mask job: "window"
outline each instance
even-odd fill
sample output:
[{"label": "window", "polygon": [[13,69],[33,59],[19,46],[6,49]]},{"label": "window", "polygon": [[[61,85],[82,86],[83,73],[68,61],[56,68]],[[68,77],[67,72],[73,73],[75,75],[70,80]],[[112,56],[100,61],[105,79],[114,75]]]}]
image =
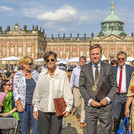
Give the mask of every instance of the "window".
[{"label": "window", "polygon": [[32,42],[30,41],[32,40],[28,40],[28,43]]},{"label": "window", "polygon": [[21,40],[19,40],[19,43],[21,43]]},{"label": "window", "polygon": [[11,40],[11,44],[12,43],[15,41]]},{"label": "window", "polygon": [[27,49],[27,54],[30,55],[31,53],[31,48],[29,46]]},{"label": "window", "polygon": [[19,54],[23,53],[22,52],[22,48],[20,46],[19,48]]},{"label": "window", "polygon": [[87,50],[87,57],[89,57],[89,50]]},{"label": "window", "polygon": [[114,50],[112,48],[110,52],[112,56],[113,54],[114,56]]},{"label": "window", "polygon": [[105,55],[105,49],[102,50],[103,55]]},{"label": "window", "polygon": [[69,51],[66,51],[66,56],[68,59],[69,55]]},{"label": "window", "polygon": [[83,50],[80,51],[80,56],[83,56]]},{"label": "window", "polygon": [[127,53],[128,58],[130,55],[130,50],[128,48]]},{"label": "window", "polygon": [[62,49],[60,52],[60,56],[62,57],[63,53]]},{"label": "window", "polygon": [[11,49],[11,53],[13,56],[14,52],[14,47],[12,47]]},{"label": "window", "polygon": [[76,57],[76,51],[73,51],[73,57]]},{"label": "window", "polygon": [[5,44],[5,41],[3,41],[3,44]]},{"label": "window", "polygon": [[3,54],[5,54],[5,47],[3,47]]}]

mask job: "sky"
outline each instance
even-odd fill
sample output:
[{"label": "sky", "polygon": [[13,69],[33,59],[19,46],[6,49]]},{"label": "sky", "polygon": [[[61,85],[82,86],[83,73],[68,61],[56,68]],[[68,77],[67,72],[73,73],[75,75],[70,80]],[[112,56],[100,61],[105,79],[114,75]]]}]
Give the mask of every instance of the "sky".
[{"label": "sky", "polygon": [[115,14],[119,16],[124,23],[124,32],[130,36],[133,31],[134,33],[134,0],[0,0],[0,27],[1,25],[3,30],[5,30],[9,24],[12,30],[13,29],[16,22],[18,23],[21,29],[23,29],[23,26],[26,25],[28,30],[32,29],[32,25],[38,25],[38,27],[43,27],[41,28],[45,29],[45,34],[50,38],[52,33],[56,38],[60,33],[61,38],[65,32],[65,37],[69,37],[71,32],[73,37],[76,37],[79,32],[79,37],[83,37],[85,32],[88,38],[89,37],[90,37],[92,32],[94,35],[98,35],[101,30],[101,23],[104,19],[106,16],[110,14],[111,4],[113,1],[114,3]]}]

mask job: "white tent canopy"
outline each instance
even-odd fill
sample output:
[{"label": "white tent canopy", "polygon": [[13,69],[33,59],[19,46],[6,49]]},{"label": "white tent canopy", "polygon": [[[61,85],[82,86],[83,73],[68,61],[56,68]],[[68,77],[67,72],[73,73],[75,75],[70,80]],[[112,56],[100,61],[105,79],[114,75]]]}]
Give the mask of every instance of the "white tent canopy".
[{"label": "white tent canopy", "polygon": [[61,58],[57,58],[57,61],[63,61],[65,60]]},{"label": "white tent canopy", "polygon": [[91,61],[90,60],[90,58],[91,57],[87,58],[87,62]]},{"label": "white tent canopy", "polygon": [[68,63],[65,61],[60,61],[55,64],[62,64],[66,65]]},{"label": "white tent canopy", "polygon": [[43,58],[41,58],[33,61],[37,62],[44,62],[44,59]]},{"label": "white tent canopy", "polygon": [[19,61],[21,59],[18,57],[10,56],[12,57],[8,57],[0,59],[2,61]]},{"label": "white tent canopy", "polygon": [[107,60],[107,58],[103,55],[101,59],[103,62],[103,60]]},{"label": "white tent canopy", "polygon": [[77,57],[72,58],[68,59],[67,63],[68,62],[79,62],[79,58]]},{"label": "white tent canopy", "polygon": [[127,57],[127,61],[130,62],[134,60],[134,58],[132,57]]}]

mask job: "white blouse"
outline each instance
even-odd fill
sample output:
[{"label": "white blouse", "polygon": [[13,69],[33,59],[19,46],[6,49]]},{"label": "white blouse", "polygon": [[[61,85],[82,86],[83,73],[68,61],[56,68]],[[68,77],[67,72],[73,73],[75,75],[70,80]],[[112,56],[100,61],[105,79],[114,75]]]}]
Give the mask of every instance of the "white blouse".
[{"label": "white blouse", "polygon": [[67,106],[66,111],[68,111],[70,112],[72,107],[73,101],[73,97],[70,86],[68,78],[66,72],[57,68],[53,76],[51,76],[48,74],[48,70],[46,69],[42,72],[40,73],[36,86],[33,97],[32,103],[34,106],[34,111],[41,110],[39,111],[46,112],[55,112],[54,100],[52,99],[57,98],[64,98]]}]

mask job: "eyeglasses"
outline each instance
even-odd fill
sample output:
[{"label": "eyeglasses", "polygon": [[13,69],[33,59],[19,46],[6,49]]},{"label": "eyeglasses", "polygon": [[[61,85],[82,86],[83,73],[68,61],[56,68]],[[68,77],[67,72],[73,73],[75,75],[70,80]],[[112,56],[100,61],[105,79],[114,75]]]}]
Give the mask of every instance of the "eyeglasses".
[{"label": "eyeglasses", "polygon": [[4,84],[10,86],[13,84]]},{"label": "eyeglasses", "polygon": [[50,62],[48,61],[54,62],[54,59],[50,59],[49,61],[49,59],[45,62]]},{"label": "eyeglasses", "polygon": [[30,66],[34,64],[32,63],[28,63]]},{"label": "eyeglasses", "polygon": [[118,58],[119,62],[120,60],[124,61],[126,59],[124,58]]}]

